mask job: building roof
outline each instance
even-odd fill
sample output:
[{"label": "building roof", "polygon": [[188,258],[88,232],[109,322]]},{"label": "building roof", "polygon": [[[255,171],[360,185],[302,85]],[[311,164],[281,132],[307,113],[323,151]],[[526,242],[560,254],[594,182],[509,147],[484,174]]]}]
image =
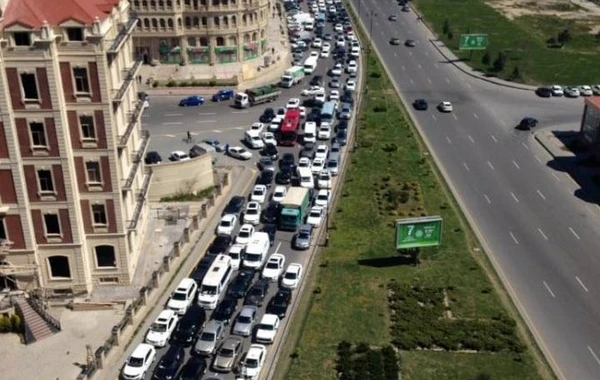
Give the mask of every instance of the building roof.
[{"label": "building roof", "polygon": [[586,98],[586,102],[591,105],[595,107],[596,109],[600,110],[600,96],[592,96]]},{"label": "building roof", "polygon": [[119,4],[120,0],[10,0],[4,14],[4,18],[0,23],[0,31],[15,25],[19,25],[26,28],[37,30],[46,22],[51,26],[56,26],[70,20],[78,22],[85,25],[92,25],[93,21],[97,18],[102,21],[107,17],[115,6]]}]

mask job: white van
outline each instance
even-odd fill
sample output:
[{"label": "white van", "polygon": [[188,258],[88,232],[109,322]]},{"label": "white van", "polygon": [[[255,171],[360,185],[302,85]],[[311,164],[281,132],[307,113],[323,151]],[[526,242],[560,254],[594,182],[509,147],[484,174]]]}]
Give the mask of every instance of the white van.
[{"label": "white van", "polygon": [[261,149],[264,147],[264,143],[261,137],[259,132],[255,130],[249,130],[245,132],[245,140],[248,145],[253,149]]},{"label": "white van", "polygon": [[312,189],[314,188],[314,180],[311,168],[303,167],[298,167],[297,169],[297,173],[301,188],[302,187]]},{"label": "white van", "polygon": [[360,47],[358,46],[352,46],[350,53],[350,56],[353,58],[358,58],[360,54]]},{"label": "white van", "polygon": [[242,266],[246,268],[258,270],[262,267],[266,260],[270,246],[270,242],[269,235],[264,232],[255,232],[252,237],[252,240],[248,244],[245,249],[243,262]]},{"label": "white van", "polygon": [[306,59],[303,66],[305,74],[312,74],[315,70],[317,66],[318,57],[311,56]]},{"label": "white van", "polygon": [[314,28],[314,22],[311,18],[311,20],[304,21],[303,24],[304,30],[308,31],[312,31]]},{"label": "white van", "polygon": [[179,284],[172,294],[167,304],[167,308],[172,310],[179,315],[184,315],[187,311],[195,299],[198,286],[194,280],[190,278],[183,278]]},{"label": "white van", "polygon": [[317,127],[316,122],[306,122],[304,126],[303,141],[305,143],[316,143],[317,137],[316,129]]},{"label": "white van", "polygon": [[210,310],[215,309],[220,298],[224,294],[229,283],[233,272],[232,261],[231,257],[223,254],[219,254],[211,265],[201,284],[198,299],[198,304],[202,307]]}]

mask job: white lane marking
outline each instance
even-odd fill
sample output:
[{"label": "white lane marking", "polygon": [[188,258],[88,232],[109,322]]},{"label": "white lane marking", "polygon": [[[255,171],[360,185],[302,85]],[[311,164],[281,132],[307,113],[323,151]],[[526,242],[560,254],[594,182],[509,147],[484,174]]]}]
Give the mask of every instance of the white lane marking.
[{"label": "white lane marking", "polygon": [[448,143],[448,144],[452,145],[452,143],[451,139],[447,136],[446,135],[446,139]]},{"label": "white lane marking", "polygon": [[202,116],[207,115],[216,115],[216,113],[199,113],[198,115]]},{"label": "white lane marking", "polygon": [[457,118],[456,114],[453,113],[452,115],[455,120],[457,120]]},{"label": "white lane marking", "polygon": [[432,83],[432,82],[430,78],[427,78],[427,80],[431,85]]},{"label": "white lane marking", "polygon": [[518,245],[519,243],[515,236],[512,232],[509,231],[509,233],[514,242],[514,243]]},{"label": "white lane marking", "polygon": [[[409,56],[412,56],[413,54],[410,50],[409,52]],[[383,32],[382,33],[383,35]]]},{"label": "white lane marking", "polygon": [[462,163],[466,170],[469,172],[470,170],[468,166],[464,161],[463,163]]},{"label": "white lane marking", "polygon": [[277,243],[277,247],[275,249],[275,253],[279,252],[279,248],[281,248],[281,242],[282,244],[281,240],[278,245]]},{"label": "white lane marking", "polygon": [[544,200],[546,200],[546,198],[540,190],[536,190],[537,194]]},{"label": "white lane marking", "polygon": [[598,357],[590,346],[587,346],[588,350],[599,365],[600,365],[600,361],[599,357]]},{"label": "white lane marking", "polygon": [[500,120],[500,121],[503,126],[506,126],[506,122],[504,120]]},{"label": "white lane marking", "polygon": [[488,166],[493,170],[495,170],[495,169],[491,162],[489,161],[487,161]]},{"label": "white lane marking", "polygon": [[405,70],[405,66],[403,64],[401,67],[403,71]]},{"label": "white lane marking", "polygon": [[553,298],[556,298],[555,294],[552,291],[548,284],[544,281],[543,282],[543,283],[547,290]]},{"label": "white lane marking", "polygon": [[417,65],[419,69],[422,69],[422,66],[419,64]]},{"label": "white lane marking", "polygon": [[447,78],[445,78],[445,81],[448,83],[450,83],[450,80]]},{"label": "white lane marking", "polygon": [[545,240],[548,240],[548,238],[545,234],[541,229],[542,228],[538,228],[538,231],[542,236]]},{"label": "white lane marking", "polygon": [[557,174],[553,172],[551,173],[556,180],[560,182],[562,182],[562,180],[556,175]]},{"label": "white lane marking", "polygon": [[214,130],[211,132],[218,133],[222,133],[222,131],[220,130]]},{"label": "white lane marking", "polygon": [[490,135],[492,140],[496,143],[498,142],[497,138],[493,135]]},{"label": "white lane marking", "polygon": [[588,288],[587,288],[578,276],[575,277],[577,281],[580,285],[585,291],[585,292],[589,292]]},{"label": "white lane marking", "polygon": [[172,138],[176,136],[175,135],[167,134],[164,135],[164,136]]},{"label": "white lane marking", "polygon": [[537,161],[542,164],[543,164],[543,162],[538,156],[534,156]]},{"label": "white lane marking", "polygon": [[431,114],[432,117],[434,121],[437,120],[436,116],[433,114]]},{"label": "white lane marking", "polygon": [[483,194],[484,197],[488,203],[489,204],[491,204],[491,201],[489,197],[485,194]]},{"label": "white lane marking", "polygon": [[437,64],[434,64],[434,66],[437,70],[439,67]]},{"label": "white lane marking", "polygon": [[569,227],[570,232],[579,240],[581,240],[580,237],[575,231],[572,227]]},{"label": "white lane marking", "polygon": [[514,166],[518,169],[520,169],[520,166],[516,163],[517,162],[513,160],[512,162]]},{"label": "white lane marking", "polygon": [[468,139],[472,142],[470,143],[475,143],[475,140],[469,135],[468,134]]},{"label": "white lane marking", "polygon": [[182,122],[165,122],[167,123],[162,123],[162,125],[180,125],[184,123]]},{"label": "white lane marking", "polygon": [[409,79],[411,84],[414,85],[414,82],[412,78]]},{"label": "white lane marking", "polygon": [[182,116],[184,115],[179,113],[175,113],[173,114],[165,114],[162,116],[169,117]]},{"label": "white lane marking", "polygon": [[242,126],[237,126],[239,127],[235,127],[234,129],[239,130],[243,130],[246,128]]},{"label": "white lane marking", "polygon": [[196,122],[200,123],[214,123],[218,121],[216,120],[200,120]]},{"label": "white lane marking", "polygon": [[239,114],[247,113],[250,111],[245,110],[247,111],[233,111],[230,113]]},{"label": "white lane marking", "polygon": [[473,115],[477,120],[479,117],[475,112]]},{"label": "white lane marking", "polygon": [[397,53],[395,52],[394,51],[394,56],[397,57],[398,57]]},{"label": "white lane marking", "polygon": [[527,150],[529,150],[529,147],[523,142],[521,145]]},{"label": "white lane marking", "polygon": [[510,192],[511,195],[516,202],[519,203],[519,200],[513,192]]}]

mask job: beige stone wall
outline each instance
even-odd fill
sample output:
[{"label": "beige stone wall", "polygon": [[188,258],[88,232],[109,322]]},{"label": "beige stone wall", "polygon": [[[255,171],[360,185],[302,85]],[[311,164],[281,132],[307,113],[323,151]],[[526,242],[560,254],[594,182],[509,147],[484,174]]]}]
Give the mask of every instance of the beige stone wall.
[{"label": "beige stone wall", "polygon": [[179,193],[190,193],[194,191],[201,191],[207,188],[215,185],[214,180],[212,161],[212,157],[209,153],[204,155],[187,161],[164,163],[150,166],[153,171],[153,176],[148,195],[149,201],[157,201],[164,197],[175,195]]}]

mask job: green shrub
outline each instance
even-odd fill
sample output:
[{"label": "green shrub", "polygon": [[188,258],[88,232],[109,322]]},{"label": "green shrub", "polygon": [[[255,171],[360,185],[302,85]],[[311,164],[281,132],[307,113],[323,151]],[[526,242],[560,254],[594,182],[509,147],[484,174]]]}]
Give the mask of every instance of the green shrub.
[{"label": "green shrub", "polygon": [[169,87],[175,87],[177,86],[177,82],[173,80],[171,80],[167,82],[166,86]]},{"label": "green shrub", "polygon": [[12,326],[10,318],[4,315],[0,316],[0,333],[5,333],[12,332]]},{"label": "green shrub", "polygon": [[10,317],[10,321],[12,326],[12,331],[16,333],[22,333],[23,331],[23,324],[20,317],[16,314],[12,314]]}]

